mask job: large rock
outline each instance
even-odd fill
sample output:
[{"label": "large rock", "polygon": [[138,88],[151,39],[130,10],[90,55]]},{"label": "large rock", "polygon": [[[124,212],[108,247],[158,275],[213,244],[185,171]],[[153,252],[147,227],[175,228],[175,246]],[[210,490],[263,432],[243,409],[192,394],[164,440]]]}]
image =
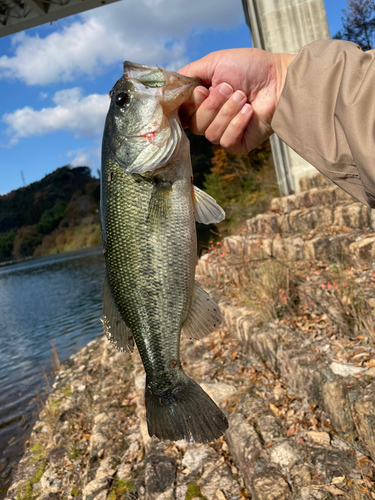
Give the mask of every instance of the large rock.
[{"label": "large rock", "polygon": [[369,267],[373,263],[375,255],[375,237],[370,237],[368,238],[364,238],[351,244],[350,247],[351,259],[352,263],[360,267]]},{"label": "large rock", "polygon": [[305,191],[318,187],[320,188],[325,187],[333,187],[333,185],[331,181],[325,176],[319,173],[313,175],[304,177],[300,179],[299,180],[300,191]]},{"label": "large rock", "polygon": [[353,439],[354,435],[354,427],[351,416],[351,410],[348,404],[348,380],[339,377],[335,377],[326,381],[322,387],[322,397],[325,410],[328,414],[334,428],[340,433]]},{"label": "large rock", "polygon": [[251,423],[257,430],[257,433],[265,444],[280,440],[281,438],[285,437],[285,433],[278,419],[265,402],[258,397],[250,397],[240,402],[240,411]]},{"label": "large rock", "polygon": [[218,500],[223,497],[227,500],[234,500],[239,498],[240,490],[239,484],[235,481],[227,464],[218,459],[212,452],[210,457],[205,460],[201,477],[197,482],[200,488],[201,494],[208,500]]},{"label": "large rock", "polygon": [[146,499],[151,500],[155,500],[163,493],[164,493],[172,487],[176,477],[176,460],[173,456],[156,452],[150,452],[146,459],[145,476]]},{"label": "large rock", "polygon": [[375,460],[375,397],[374,384],[372,384],[366,388],[366,392],[358,397],[354,403],[354,417],[359,436],[364,447],[370,454],[373,460]]},{"label": "large rock", "polygon": [[251,341],[250,342],[253,349],[261,358],[273,371],[277,371],[277,348],[279,340],[279,334],[277,328],[273,328],[273,325],[268,325],[260,329],[256,329],[251,337]]},{"label": "large rock", "polygon": [[333,220],[333,224],[337,226],[343,226],[351,228],[362,228],[369,227],[371,222],[369,210],[366,206],[361,203],[352,203],[348,205],[338,205],[334,210]]},{"label": "large rock", "polygon": [[273,243],[273,256],[278,259],[283,261],[296,260],[300,260],[304,258],[304,242],[302,238],[298,236],[294,236],[292,237],[275,239]]},{"label": "large rock", "polygon": [[211,448],[202,444],[199,448],[195,445],[191,445],[187,447],[182,462],[183,467],[189,469],[192,474],[197,475],[201,475],[203,470],[204,465],[207,459],[211,456],[212,452]]},{"label": "large rock", "polygon": [[296,447],[288,440],[284,440],[279,442],[270,448],[270,455],[271,461],[278,465],[283,470],[286,472],[298,462],[300,458],[300,454]]},{"label": "large rock", "polygon": [[292,348],[282,344],[277,351],[277,365],[282,378],[295,395],[302,398],[306,397],[315,402],[319,402],[321,395],[320,387],[322,382],[322,368],[315,360],[317,355],[315,351],[298,348]]},{"label": "large rock", "polygon": [[246,419],[244,415],[238,412],[229,416],[229,427],[226,433],[227,442],[229,447],[238,467],[241,471],[248,486],[251,482],[251,478],[255,471],[256,463],[255,465],[256,460],[260,455],[262,451],[262,446],[257,433],[251,424]]},{"label": "large rock", "polygon": [[209,395],[214,402],[218,405],[228,399],[232,394],[236,392],[236,388],[234,386],[221,382],[212,383],[202,382],[200,385],[205,392]]},{"label": "large rock", "polygon": [[331,250],[331,238],[327,236],[320,236],[307,241],[304,243],[305,255],[306,260],[320,260],[325,261],[330,260]]},{"label": "large rock", "polygon": [[108,479],[105,477],[100,477],[100,478],[90,481],[85,487],[82,493],[82,496],[83,500],[94,500],[95,497],[100,493],[104,491],[107,492],[108,487],[109,483]]},{"label": "large rock", "polygon": [[254,474],[250,487],[253,500],[286,500],[292,498],[292,492],[286,480],[277,469],[270,468],[265,468],[261,473]]}]

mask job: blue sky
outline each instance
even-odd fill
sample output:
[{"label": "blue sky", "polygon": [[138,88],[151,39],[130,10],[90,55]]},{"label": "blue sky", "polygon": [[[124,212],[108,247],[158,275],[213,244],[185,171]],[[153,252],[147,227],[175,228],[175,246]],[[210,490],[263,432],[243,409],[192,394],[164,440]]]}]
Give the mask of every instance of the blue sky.
[{"label": "blue sky", "polygon": [[[158,65],[176,69],[215,50],[251,46],[249,30],[245,23],[240,0],[124,0],[115,3],[11,36],[0,38],[0,127],[0,195],[22,186],[21,170],[27,184],[38,180],[58,167],[68,164],[90,166],[95,174],[100,167],[101,138],[108,102],[108,92],[122,73],[122,61],[126,59],[141,63]],[[331,36],[341,28],[342,9],[347,5],[346,0],[325,0]]]}]

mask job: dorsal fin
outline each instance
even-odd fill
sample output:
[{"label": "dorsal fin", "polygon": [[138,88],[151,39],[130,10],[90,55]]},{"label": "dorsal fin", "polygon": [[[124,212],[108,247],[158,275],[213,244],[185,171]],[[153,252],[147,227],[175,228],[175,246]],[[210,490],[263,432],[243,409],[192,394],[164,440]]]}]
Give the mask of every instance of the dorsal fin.
[{"label": "dorsal fin", "polygon": [[207,292],[203,290],[199,283],[195,282],[194,292],[193,293],[191,307],[187,319],[183,325],[182,332],[190,338],[200,339],[214,331],[222,323],[223,319],[219,306],[212,300]]},{"label": "dorsal fin", "polygon": [[105,335],[112,345],[122,352],[129,351],[127,352],[132,352],[134,348],[134,339],[131,331],[122,318],[118,310],[111,292],[107,275],[105,277],[103,289],[103,315],[101,319]]}]

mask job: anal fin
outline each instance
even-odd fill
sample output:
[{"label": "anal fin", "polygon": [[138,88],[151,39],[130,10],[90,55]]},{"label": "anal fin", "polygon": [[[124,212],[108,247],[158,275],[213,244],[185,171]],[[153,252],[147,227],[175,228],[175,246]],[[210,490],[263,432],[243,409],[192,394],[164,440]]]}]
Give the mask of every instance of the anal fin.
[{"label": "anal fin", "polygon": [[118,310],[110,289],[108,277],[106,276],[104,281],[103,292],[103,315],[101,319],[105,335],[112,345],[122,352],[129,351],[127,352],[132,352],[134,348],[134,339],[131,331],[122,318]]},{"label": "anal fin", "polygon": [[195,284],[190,311],[181,331],[190,338],[201,339],[212,332],[221,325],[223,318],[219,306],[212,300],[207,292],[203,290],[199,283],[195,282]]},{"label": "anal fin", "polygon": [[206,224],[218,223],[225,219],[225,214],[224,210],[220,207],[212,197],[205,192],[201,190],[195,186],[193,186],[194,193],[195,209],[195,213],[196,221],[201,223]]}]

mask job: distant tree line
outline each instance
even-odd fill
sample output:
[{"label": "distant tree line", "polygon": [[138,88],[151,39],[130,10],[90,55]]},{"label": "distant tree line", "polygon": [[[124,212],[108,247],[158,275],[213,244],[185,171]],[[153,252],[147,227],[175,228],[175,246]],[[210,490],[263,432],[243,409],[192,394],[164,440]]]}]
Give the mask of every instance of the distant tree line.
[{"label": "distant tree line", "polygon": [[100,195],[99,180],[92,177],[90,168],[85,166],[72,168],[64,165],[42,179],[27,186],[20,188],[0,197],[0,260],[31,256],[38,245],[40,245],[45,235],[49,234],[62,224],[66,226],[73,225],[81,218],[91,211],[94,212],[99,209],[99,201]]},{"label": "distant tree line", "polygon": [[[39,181],[18,189],[0,197],[0,261],[44,254],[63,248],[71,228],[99,222],[98,214],[100,199],[99,180],[92,177],[89,167],[76,167],[64,166],[49,174]],[[269,141],[247,155],[241,156],[230,155],[218,146],[214,146],[203,136],[195,136],[187,131],[191,144],[191,157],[193,169],[193,183],[213,196],[226,212],[225,222],[220,225],[220,233],[226,234],[236,226],[240,226],[246,219],[266,209],[271,198],[279,194],[276,178],[271,156]],[[210,239],[215,239],[216,227],[197,224],[199,251],[207,247]],[[94,238],[96,245],[100,243]]]}]

